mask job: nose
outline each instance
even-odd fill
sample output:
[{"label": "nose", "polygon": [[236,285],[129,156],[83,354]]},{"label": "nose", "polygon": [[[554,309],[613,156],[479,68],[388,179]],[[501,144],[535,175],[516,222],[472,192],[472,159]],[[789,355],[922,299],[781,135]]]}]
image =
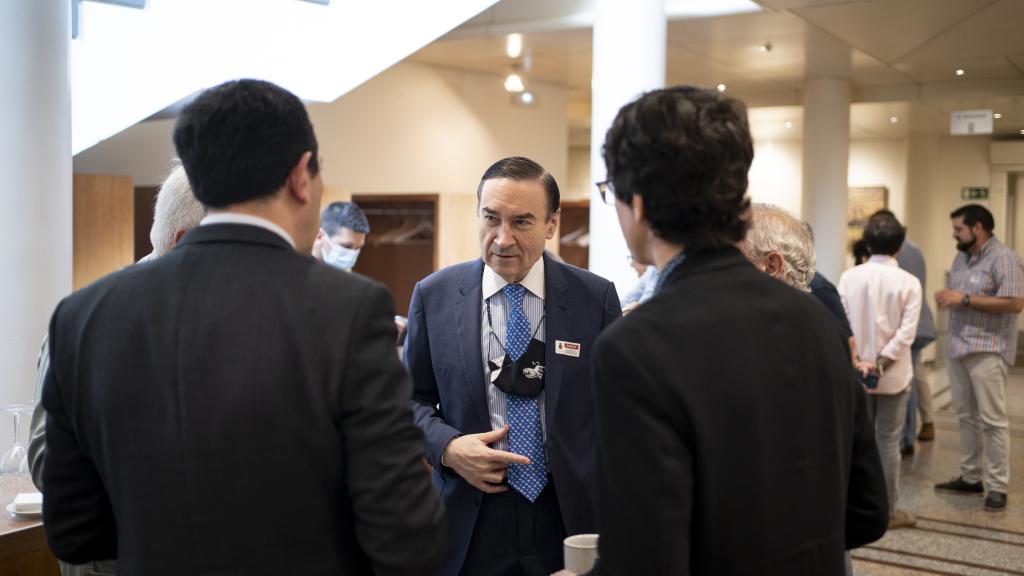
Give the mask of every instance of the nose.
[{"label": "nose", "polygon": [[498,247],[503,249],[511,247],[516,243],[510,227],[506,224],[501,224],[497,233],[494,242]]}]

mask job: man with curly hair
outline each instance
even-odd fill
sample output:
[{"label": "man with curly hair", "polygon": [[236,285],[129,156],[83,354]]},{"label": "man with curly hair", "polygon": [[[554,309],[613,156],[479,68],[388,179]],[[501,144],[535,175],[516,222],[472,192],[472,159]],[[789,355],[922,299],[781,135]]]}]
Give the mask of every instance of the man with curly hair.
[{"label": "man with curly hair", "polygon": [[603,153],[609,178],[599,188],[613,202],[628,246],[636,259],[659,267],[658,293],[629,316],[609,327],[599,340],[594,358],[598,459],[598,520],[601,529],[599,574],[843,575],[845,550],[880,538],[887,526],[886,488],[863,391],[853,376],[845,341],[829,312],[806,293],[762,273],[734,246],[744,238],[748,225],[747,173],[754,153],[744,105],[713,90],[683,86],[649,92],[620,110],[606,137]]}]

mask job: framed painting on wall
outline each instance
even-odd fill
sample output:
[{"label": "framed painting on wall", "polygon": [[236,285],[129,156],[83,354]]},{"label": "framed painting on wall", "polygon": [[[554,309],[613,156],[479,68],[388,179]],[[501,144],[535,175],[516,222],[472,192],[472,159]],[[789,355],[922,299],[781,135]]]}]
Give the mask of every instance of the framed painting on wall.
[{"label": "framed painting on wall", "polygon": [[861,238],[868,219],[873,214],[877,211],[887,208],[888,190],[886,186],[873,186],[869,187],[849,187],[848,192],[847,219],[847,253],[849,254],[854,243]]}]

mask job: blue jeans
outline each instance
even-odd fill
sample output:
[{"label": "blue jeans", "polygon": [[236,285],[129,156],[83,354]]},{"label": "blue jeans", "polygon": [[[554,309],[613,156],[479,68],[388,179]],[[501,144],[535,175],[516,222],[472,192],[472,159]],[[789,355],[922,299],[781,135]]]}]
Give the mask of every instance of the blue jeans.
[{"label": "blue jeans", "polygon": [[906,417],[900,441],[900,448],[902,449],[913,445],[916,438],[916,425],[918,406],[918,386],[920,358],[923,349],[935,339],[924,337],[918,337],[913,343],[911,349],[913,368],[914,372],[910,387],[910,396],[907,404]]}]

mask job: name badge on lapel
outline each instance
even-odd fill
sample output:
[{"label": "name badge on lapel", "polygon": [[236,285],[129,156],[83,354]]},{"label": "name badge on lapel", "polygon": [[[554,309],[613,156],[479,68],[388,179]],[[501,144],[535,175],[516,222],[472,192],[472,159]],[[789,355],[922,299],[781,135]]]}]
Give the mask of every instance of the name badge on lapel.
[{"label": "name badge on lapel", "polygon": [[556,340],[555,343],[555,352],[558,354],[579,358],[580,357],[581,347],[578,343]]}]

